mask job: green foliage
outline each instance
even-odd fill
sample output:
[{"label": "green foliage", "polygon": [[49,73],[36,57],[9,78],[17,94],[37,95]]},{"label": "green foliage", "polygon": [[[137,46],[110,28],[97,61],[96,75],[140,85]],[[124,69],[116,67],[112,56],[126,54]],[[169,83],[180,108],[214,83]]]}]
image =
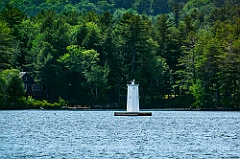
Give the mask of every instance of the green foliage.
[{"label": "green foliage", "polygon": [[8,2],[10,0],[1,0],[0,3],[0,12],[3,8],[4,10],[4,8]]},{"label": "green foliage", "polygon": [[32,109],[61,109],[62,106],[66,106],[67,104],[67,102],[61,98],[59,98],[57,102],[51,103],[45,100],[39,101],[41,100],[36,100],[31,97],[28,98],[28,99],[24,101],[24,102],[26,106],[25,108]]},{"label": "green foliage", "polygon": [[13,67],[15,62],[14,59],[17,57],[14,54],[14,38],[11,33],[11,29],[8,26],[6,22],[0,20],[0,38],[1,36],[0,45],[0,70],[9,69]]},{"label": "green foliage", "polygon": [[5,8],[0,12],[1,17],[9,24],[10,28],[13,28],[22,22],[22,20],[24,20],[26,16],[25,15],[23,12],[16,7],[14,7],[11,5],[7,4]]},{"label": "green foliage", "polygon": [[194,83],[191,87],[190,85],[190,89],[192,93],[195,98],[195,104],[194,102],[193,107],[202,108],[205,106],[205,92],[204,87],[199,79],[198,79],[195,84]]},{"label": "green foliage", "polygon": [[109,73],[109,69],[106,67],[96,66],[92,66],[90,71],[85,71],[83,72],[84,76],[86,79],[86,81],[89,86],[89,90],[90,90],[92,94],[92,98],[94,99],[95,103],[101,103],[101,101],[102,100],[103,103],[103,101],[107,102],[108,97],[104,94],[106,94],[108,89],[109,89],[107,78]]},{"label": "green foliage", "polygon": [[[27,105],[32,108],[44,107],[49,108],[57,108],[61,105],[66,104],[64,101],[55,103],[60,97],[70,104],[113,104],[125,105],[126,99],[126,85],[127,81],[134,79],[140,84],[141,104],[146,107],[163,105],[164,104],[173,107],[172,103],[187,99],[186,106],[195,98],[194,107],[203,108],[213,108],[225,107],[232,108],[240,106],[240,86],[239,82],[240,50],[240,38],[239,2],[232,0],[223,1],[207,0],[167,0],[130,0],[126,1],[118,0],[83,0],[79,1],[75,0],[1,0],[0,5],[0,99],[6,108],[18,109],[17,102],[23,108]],[[43,85],[45,100],[39,101],[32,99],[24,102],[23,97],[22,83],[16,70],[7,70],[15,68],[25,72],[31,72],[35,81]]]},{"label": "green foliage", "polygon": [[[87,99],[94,99],[87,102],[91,104],[96,103],[94,104],[100,103],[106,100],[106,91],[109,89],[107,85],[108,79],[107,81],[109,70],[108,66],[101,67],[103,66],[98,65],[99,58],[99,54],[94,50],[86,50],[76,45],[72,45],[67,47],[68,52],[59,58],[58,61],[63,68],[64,68],[65,72],[62,72],[65,78],[64,81],[68,81],[70,83],[64,89],[65,92],[71,92],[72,96],[65,96],[69,101],[74,103],[77,102],[86,102],[86,98]],[[77,89],[82,90],[81,92]],[[81,95],[81,98],[78,96]]]},{"label": "green foliage", "polygon": [[18,70],[14,69],[8,70],[8,69],[1,72],[0,73],[0,80],[1,84],[0,91],[0,100],[3,105],[14,102],[16,102],[21,99],[21,98],[24,94],[23,82],[20,76],[20,72]]},{"label": "green foliage", "polygon": [[2,104],[6,102],[8,97],[7,90],[7,82],[1,72],[0,77],[0,100]]},{"label": "green foliage", "polygon": [[208,17],[204,15],[209,15],[211,12],[215,7],[214,2],[213,2],[210,0],[189,0],[187,4],[185,5],[183,9],[184,13],[194,19],[195,23],[199,23],[198,26],[199,27],[203,24],[205,24],[205,18],[207,18]]}]

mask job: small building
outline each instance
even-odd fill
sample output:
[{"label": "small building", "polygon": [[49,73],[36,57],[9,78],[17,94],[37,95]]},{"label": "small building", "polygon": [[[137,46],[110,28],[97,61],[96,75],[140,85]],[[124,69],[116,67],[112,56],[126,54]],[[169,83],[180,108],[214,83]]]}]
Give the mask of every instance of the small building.
[{"label": "small building", "polygon": [[35,99],[42,99],[43,97],[43,89],[41,84],[35,82],[33,78],[29,73],[25,72],[20,72],[20,77],[21,75],[24,85],[24,86],[26,97],[30,96]]}]

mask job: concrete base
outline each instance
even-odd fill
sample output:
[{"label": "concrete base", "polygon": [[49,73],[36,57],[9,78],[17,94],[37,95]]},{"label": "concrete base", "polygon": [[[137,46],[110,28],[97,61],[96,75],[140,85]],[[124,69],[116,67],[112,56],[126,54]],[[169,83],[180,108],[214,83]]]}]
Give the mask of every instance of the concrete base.
[{"label": "concrete base", "polygon": [[114,116],[152,116],[152,112],[114,112]]}]

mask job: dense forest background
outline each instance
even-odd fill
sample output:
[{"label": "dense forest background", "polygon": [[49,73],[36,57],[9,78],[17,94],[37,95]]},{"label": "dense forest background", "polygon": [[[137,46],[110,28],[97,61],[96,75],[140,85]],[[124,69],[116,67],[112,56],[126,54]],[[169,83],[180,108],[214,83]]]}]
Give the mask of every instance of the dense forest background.
[{"label": "dense forest background", "polygon": [[97,0],[1,0],[0,6],[0,103],[13,102],[23,99],[24,91],[18,75],[20,71],[29,72],[34,76],[35,80],[44,86],[44,98],[50,102],[56,102],[60,97],[70,103],[86,105],[91,105],[116,108],[125,107],[127,90],[125,85],[134,78],[140,85],[140,100],[142,108],[186,107],[201,108],[240,108],[240,2],[236,0]]}]

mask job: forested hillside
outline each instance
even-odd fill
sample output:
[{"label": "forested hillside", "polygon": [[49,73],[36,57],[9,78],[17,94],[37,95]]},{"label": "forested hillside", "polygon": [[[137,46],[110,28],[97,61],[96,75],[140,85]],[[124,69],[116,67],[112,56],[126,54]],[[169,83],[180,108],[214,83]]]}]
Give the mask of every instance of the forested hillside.
[{"label": "forested hillside", "polygon": [[234,0],[98,0],[1,0],[0,7],[0,103],[9,103],[21,100],[25,94],[18,76],[19,72],[30,72],[36,80],[44,86],[45,99],[51,102],[57,101],[59,97],[73,104],[110,106],[114,107],[125,106],[126,100],[126,83],[134,78],[140,85],[140,105],[146,108],[181,107],[208,108],[240,108],[240,1]]}]

